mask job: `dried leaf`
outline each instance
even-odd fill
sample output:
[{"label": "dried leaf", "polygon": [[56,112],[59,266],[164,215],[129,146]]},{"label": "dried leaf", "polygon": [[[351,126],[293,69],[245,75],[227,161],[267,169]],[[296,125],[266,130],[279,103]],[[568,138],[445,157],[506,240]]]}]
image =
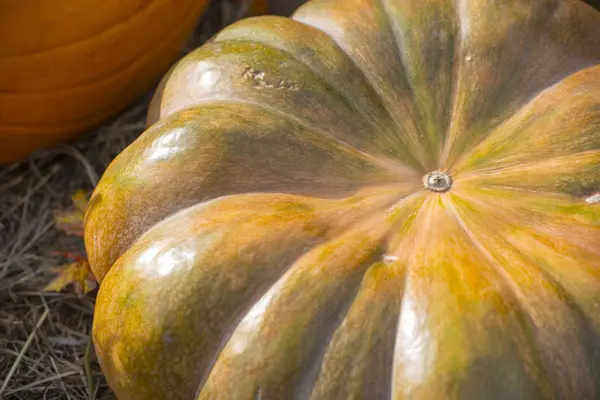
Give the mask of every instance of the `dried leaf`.
[{"label": "dried leaf", "polygon": [[[73,287],[78,295],[83,296],[96,288],[97,283],[93,276],[88,262],[84,254],[80,252],[66,251],[57,250],[51,254],[64,257],[72,261],[70,263],[61,265],[53,269],[58,275],[42,290],[60,292],[70,286]],[[88,201],[87,193],[83,190],[79,190],[71,196],[72,204],[72,208],[68,210],[59,210],[54,212],[55,225],[59,230],[68,235],[73,236],[82,237],[84,229],[84,216]]]},{"label": "dried leaf", "polygon": [[83,213],[85,212],[88,202],[88,196],[86,191],[84,190],[78,190],[71,197],[73,205],[75,208]]},{"label": "dried leaf", "polygon": [[73,286],[77,294],[81,296],[88,293],[96,288],[97,284],[91,272],[89,264],[85,259],[81,258],[71,263],[62,265],[53,269],[58,275],[42,290],[47,292],[51,291],[58,292],[62,291],[69,286]]},{"label": "dried leaf", "polygon": [[73,208],[69,210],[58,210],[54,211],[55,226],[61,231],[69,235],[74,236],[82,237],[84,233],[83,224],[86,207],[87,208],[88,198],[85,190],[79,190],[73,194],[72,199]]}]

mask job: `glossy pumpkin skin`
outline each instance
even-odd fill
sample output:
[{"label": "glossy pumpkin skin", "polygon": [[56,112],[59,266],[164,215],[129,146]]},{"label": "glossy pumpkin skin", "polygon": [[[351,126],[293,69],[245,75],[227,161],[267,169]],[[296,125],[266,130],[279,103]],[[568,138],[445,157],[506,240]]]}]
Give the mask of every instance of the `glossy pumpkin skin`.
[{"label": "glossy pumpkin skin", "polygon": [[[107,379],[121,399],[395,399],[598,399],[600,392],[600,203],[595,195],[600,189],[600,14],[581,1],[531,0],[315,0],[301,7],[292,18],[260,17],[238,22],[180,61],[165,80],[150,120],[155,123],[111,164],[93,195],[87,212],[85,242],[94,273],[101,282],[93,329],[95,345]],[[424,186],[423,177],[431,171],[442,171],[453,179],[449,190],[435,191]]]},{"label": "glossy pumpkin skin", "polygon": [[175,60],[206,5],[207,0],[18,0],[0,0],[0,122],[0,164],[21,159],[37,149],[70,139],[115,114],[153,85]]}]

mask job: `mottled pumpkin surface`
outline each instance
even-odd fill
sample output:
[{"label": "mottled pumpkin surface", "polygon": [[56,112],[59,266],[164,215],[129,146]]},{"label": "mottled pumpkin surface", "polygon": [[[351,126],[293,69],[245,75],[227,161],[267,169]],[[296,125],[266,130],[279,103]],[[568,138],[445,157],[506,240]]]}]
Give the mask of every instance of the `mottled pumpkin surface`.
[{"label": "mottled pumpkin surface", "polygon": [[576,0],[315,0],[301,7],[292,18],[260,17],[238,22],[180,61],[165,79],[149,120],[155,123],[111,164],[91,199],[86,221],[86,246],[93,271],[101,282],[94,322],[94,341],[106,378],[121,399],[326,400],[365,399],[600,399],[600,12]]},{"label": "mottled pumpkin surface", "polygon": [[205,7],[208,0],[0,0],[0,164],[22,159],[37,149],[68,140],[114,115],[152,86],[175,60]]}]

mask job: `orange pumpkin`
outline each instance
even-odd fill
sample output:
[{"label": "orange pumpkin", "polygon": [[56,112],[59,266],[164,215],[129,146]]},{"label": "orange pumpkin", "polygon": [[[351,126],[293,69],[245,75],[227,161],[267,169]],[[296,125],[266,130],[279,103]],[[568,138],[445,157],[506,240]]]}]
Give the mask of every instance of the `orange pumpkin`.
[{"label": "orange pumpkin", "polygon": [[37,149],[70,139],[120,111],[143,92],[149,89],[177,57],[206,4],[207,0],[9,0],[0,0],[0,106],[0,164],[21,159]]},{"label": "orange pumpkin", "polygon": [[[248,15],[253,16],[264,15],[269,14],[270,8],[269,4],[269,0],[255,0],[250,2],[249,6]],[[238,1],[242,2],[245,0],[240,0]]]},{"label": "orange pumpkin", "polygon": [[292,18],[260,17],[238,22],[180,61],[165,80],[155,103],[154,124],[110,165],[92,196],[86,216],[85,242],[93,272],[100,281],[93,332],[97,353],[109,383],[121,399],[300,399],[323,400],[352,399],[600,399],[600,14],[579,0],[315,0],[302,6]]}]

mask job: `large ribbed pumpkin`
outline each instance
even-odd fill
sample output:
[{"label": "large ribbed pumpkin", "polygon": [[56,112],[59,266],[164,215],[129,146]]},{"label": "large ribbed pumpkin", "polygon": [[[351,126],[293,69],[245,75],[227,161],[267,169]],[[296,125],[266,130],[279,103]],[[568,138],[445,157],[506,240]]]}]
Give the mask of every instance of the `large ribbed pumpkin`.
[{"label": "large ribbed pumpkin", "polygon": [[33,151],[68,139],[96,125],[121,110],[144,91],[149,89],[177,57],[208,0],[0,0],[0,164],[23,158]]},{"label": "large ribbed pumpkin", "polygon": [[262,17],[237,22],[179,62],[166,80],[154,118],[159,120],[110,165],[90,201],[84,239],[94,273],[101,282],[92,334],[106,379],[121,399],[281,400],[600,399],[600,14],[579,0],[315,0],[301,7],[292,18]]}]

